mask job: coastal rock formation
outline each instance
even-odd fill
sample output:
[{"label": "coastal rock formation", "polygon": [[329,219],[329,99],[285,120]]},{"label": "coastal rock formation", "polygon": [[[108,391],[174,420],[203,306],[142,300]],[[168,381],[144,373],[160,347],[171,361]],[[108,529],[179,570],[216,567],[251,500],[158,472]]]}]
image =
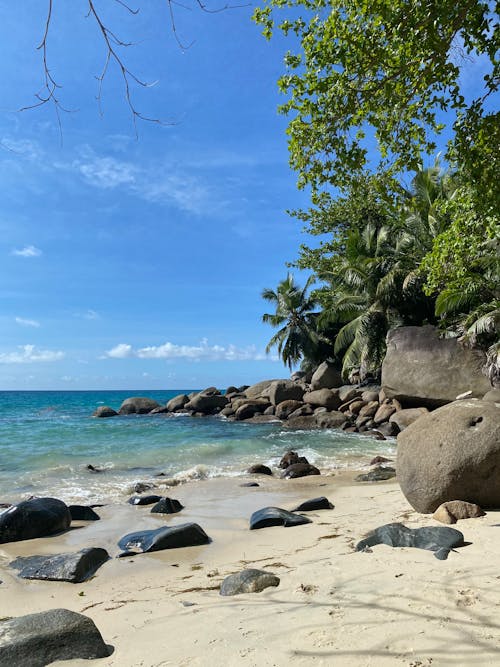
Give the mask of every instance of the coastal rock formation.
[{"label": "coastal rock formation", "polygon": [[241,420],[248,419],[258,414],[262,414],[270,405],[268,401],[260,399],[258,400],[250,400],[242,399],[241,402],[237,401],[233,404],[236,409],[235,414],[235,420],[239,421]]},{"label": "coastal rock formation", "polygon": [[379,466],[366,473],[356,476],[355,481],[360,482],[375,482],[387,480],[396,477],[396,470],[391,467],[387,467]]},{"label": "coastal rock formation", "polygon": [[356,551],[364,551],[375,545],[384,544],[394,547],[411,547],[425,549],[433,551],[436,558],[440,560],[446,560],[450,551],[454,548],[464,544],[464,535],[459,531],[451,528],[437,527],[426,527],[411,529],[400,523],[393,523],[384,525],[374,530],[364,539],[356,545]]},{"label": "coastal rock formation", "polygon": [[412,326],[393,329],[387,334],[387,352],[382,365],[382,386],[388,398],[395,398],[408,405],[424,405],[435,407],[454,401],[458,395],[471,390],[473,397],[481,397],[491,389],[489,381],[481,370],[485,362],[485,354],[477,350],[472,350],[461,345],[456,338],[440,338],[438,330],[432,326],[428,325],[421,327]]},{"label": "coastal rock formation", "polygon": [[205,414],[211,414],[225,407],[229,400],[224,396],[214,387],[210,387],[200,392],[190,399],[184,406],[185,409]]},{"label": "coastal rock formation", "polygon": [[167,409],[172,412],[183,409],[185,405],[189,402],[189,397],[185,394],[179,394],[168,401],[166,405]]},{"label": "coastal rock formation", "polygon": [[404,494],[415,510],[422,513],[432,513],[444,502],[458,500],[474,503],[486,509],[500,507],[500,405],[492,402],[477,400],[462,400],[451,403],[421,417],[398,435],[397,461],[398,479]]},{"label": "coastal rock formation", "polygon": [[308,463],[307,459],[298,455],[298,453],[291,450],[288,450],[282,457],[278,465],[279,468],[284,469],[288,468],[291,465],[298,463]]},{"label": "coastal rock formation", "polygon": [[305,501],[299,505],[299,506],[292,510],[294,512],[322,510],[325,509],[334,509],[334,505],[324,496]]},{"label": "coastal rock formation", "polygon": [[127,502],[133,505],[149,505],[157,503],[162,500],[161,496],[152,494],[154,495],[140,496],[132,496]]},{"label": "coastal rock formation", "polygon": [[246,593],[258,593],[269,587],[275,587],[279,585],[280,580],[276,575],[262,570],[252,569],[246,569],[241,572],[230,575],[223,580],[220,589],[220,595],[225,596],[231,596]]},{"label": "coastal rock formation", "polygon": [[151,508],[151,513],[173,514],[181,511],[184,507],[177,499],[173,499],[166,497],[161,499]]},{"label": "coastal rock formation", "polygon": [[491,402],[495,402],[500,403],[500,388],[494,388],[489,391],[483,396],[483,400]]},{"label": "coastal rock formation", "polygon": [[275,416],[279,419],[285,420],[294,412],[304,404],[301,401],[290,399],[280,402],[276,407],[275,412]]},{"label": "coastal rock formation", "polygon": [[477,518],[485,515],[485,512],[478,505],[461,501],[449,501],[439,506],[433,515],[434,519],[446,524],[454,524],[459,520],[473,518]]},{"label": "coastal rock formation", "polygon": [[95,521],[100,520],[100,517],[91,507],[79,505],[70,505],[69,509],[72,520],[81,521]]},{"label": "coastal rock formation", "polygon": [[316,422],[319,427],[323,429],[338,428],[342,426],[346,422],[347,418],[345,414],[339,411],[334,411],[330,412],[324,412],[316,415]]},{"label": "coastal rock formation", "polygon": [[99,406],[94,412],[92,416],[98,418],[106,418],[114,416],[118,416],[118,414],[115,410],[108,406]]},{"label": "coastal rock formation", "polygon": [[166,549],[177,548],[200,545],[209,543],[210,539],[203,529],[197,523],[186,523],[175,526],[159,528],[155,530],[147,530],[135,532],[126,535],[119,540],[118,546],[126,552],[121,555],[132,555],[136,553],[141,553],[152,552]]},{"label": "coastal rock formation", "polygon": [[110,651],[93,621],[86,616],[66,609],[54,609],[47,611],[0,621],[0,665],[7,665],[11,667],[42,667],[58,660],[95,659],[110,656]]},{"label": "coastal rock formation", "polygon": [[324,388],[305,393],[303,397],[304,402],[315,407],[324,407],[328,410],[337,410],[341,403],[338,390],[335,390]]},{"label": "coastal rock formation", "polygon": [[130,397],[123,402],[119,409],[119,415],[142,414],[147,414],[156,408],[161,407],[159,403],[151,398],[143,397]]},{"label": "coastal rock formation", "polygon": [[342,386],[342,382],[341,371],[335,366],[325,361],[317,368],[312,377],[311,382],[311,390],[316,390],[326,388],[337,388]]},{"label": "coastal rock formation", "polygon": [[423,415],[429,412],[427,408],[423,407],[413,408],[403,409],[398,411],[391,415],[389,419],[390,422],[396,424],[399,430],[402,431],[405,429]]},{"label": "coastal rock formation", "polygon": [[0,515],[0,544],[9,542],[18,541],[47,536],[67,530],[71,522],[70,510],[63,501],[52,498],[33,498],[12,506]]},{"label": "coastal rock formation", "polygon": [[269,506],[258,510],[251,515],[250,522],[250,530],[259,529],[278,525],[288,527],[311,523],[310,519],[304,516],[295,514],[289,511],[276,507]]},{"label": "coastal rock formation", "polygon": [[261,474],[271,476],[273,475],[272,471],[268,466],[261,464],[256,464],[252,466],[247,470],[247,473],[252,474]]},{"label": "coastal rock formation", "polygon": [[269,397],[269,390],[272,383],[277,380],[264,380],[246,388],[244,392],[247,398],[255,398],[263,396]]},{"label": "coastal rock formation", "polygon": [[35,579],[57,581],[64,581],[72,583],[80,583],[90,578],[110,557],[106,549],[91,547],[75,553],[66,553],[54,555],[40,555],[25,557],[19,557],[10,563],[11,568],[18,570],[18,576],[25,579]]},{"label": "coastal rock formation", "polygon": [[319,475],[321,474],[318,468],[308,463],[296,463],[289,466],[281,473],[280,477],[286,479],[293,479],[305,476],[314,475]]},{"label": "coastal rock formation", "polygon": [[301,385],[289,380],[281,380],[272,382],[269,388],[269,398],[272,405],[276,406],[285,401],[297,401],[301,402],[304,393],[304,389]]}]

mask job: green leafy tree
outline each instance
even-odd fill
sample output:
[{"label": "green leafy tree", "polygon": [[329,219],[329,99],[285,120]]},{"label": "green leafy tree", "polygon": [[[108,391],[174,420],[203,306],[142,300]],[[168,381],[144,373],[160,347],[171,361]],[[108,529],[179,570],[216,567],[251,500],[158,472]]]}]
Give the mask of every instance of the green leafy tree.
[{"label": "green leafy tree", "polygon": [[274,334],[266,348],[266,353],[276,346],[280,356],[285,364],[290,368],[302,360],[317,361],[321,355],[321,348],[322,338],[316,330],[317,311],[315,310],[318,302],[307,293],[314,280],[313,275],[308,279],[304,287],[300,288],[294,280],[293,276],[290,272],[285,279],[280,282],[276,290],[267,288],[262,291],[262,297],[275,305],[275,313],[267,313],[262,316],[262,321],[280,329]]}]

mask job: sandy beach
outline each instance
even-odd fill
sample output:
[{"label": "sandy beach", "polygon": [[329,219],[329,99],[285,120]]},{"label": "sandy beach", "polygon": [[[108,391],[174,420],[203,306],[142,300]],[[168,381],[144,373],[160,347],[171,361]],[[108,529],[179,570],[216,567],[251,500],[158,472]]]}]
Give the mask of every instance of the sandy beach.
[{"label": "sandy beach", "polygon": [[[457,524],[470,544],[450,554],[447,561],[438,561],[430,551],[375,546],[371,553],[355,553],[354,546],[366,532],[385,523],[400,521],[411,527],[441,524],[410,509],[396,482],[355,483],[349,473],[287,481],[259,477],[259,488],[241,488],[242,478],[209,480],[169,489],[168,495],[182,501],[186,508],[178,515],[152,517],[147,506],[109,505],[99,509],[102,521],[79,525],[62,536],[1,545],[0,552],[1,616],[15,616],[61,606],[90,616],[114,651],[110,657],[92,662],[97,665],[121,667],[162,667],[168,665],[367,665],[492,665],[500,660],[500,624],[496,619],[499,602],[497,556],[500,546],[499,517],[495,512]],[[16,556],[77,550],[85,546],[105,546],[113,558],[119,551],[115,541],[128,531],[198,521],[214,541],[208,545],[109,560],[90,581],[80,584],[19,580],[6,564]],[[271,504],[292,510],[298,502],[325,494],[336,508],[308,513],[314,523],[291,528],[274,527],[250,532],[247,522],[252,511]],[[258,594],[221,597],[218,590],[223,577],[250,567],[268,570],[280,576],[280,585]],[[88,665],[88,661],[72,661],[59,664]]]}]

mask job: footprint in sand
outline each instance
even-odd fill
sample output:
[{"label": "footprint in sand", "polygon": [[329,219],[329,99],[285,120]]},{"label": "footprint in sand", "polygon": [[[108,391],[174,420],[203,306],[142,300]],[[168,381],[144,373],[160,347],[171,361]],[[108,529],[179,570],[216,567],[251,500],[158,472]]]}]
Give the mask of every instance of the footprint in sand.
[{"label": "footprint in sand", "polygon": [[478,600],[478,598],[474,591],[470,589],[463,590],[459,590],[457,593],[457,598],[456,603],[457,607],[468,607],[474,605]]}]

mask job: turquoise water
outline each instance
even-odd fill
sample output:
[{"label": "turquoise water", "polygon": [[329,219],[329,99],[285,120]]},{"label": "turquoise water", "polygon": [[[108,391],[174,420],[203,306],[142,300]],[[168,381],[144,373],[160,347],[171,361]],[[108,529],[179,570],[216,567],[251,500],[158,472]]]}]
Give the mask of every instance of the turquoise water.
[{"label": "turquoise water", "polygon": [[[320,468],[328,470],[348,467],[359,468],[368,463],[371,456],[378,454],[394,454],[394,441],[379,442],[366,437],[337,431],[289,432],[278,423],[250,424],[227,421],[218,417],[193,418],[188,416],[134,415],[104,419],[91,418],[93,411],[100,405],[109,405],[117,410],[124,399],[135,395],[151,397],[162,404],[185,389],[176,391],[0,392],[0,501],[14,501],[34,495],[52,495],[67,501],[97,502],[103,499],[122,500],[136,481],[154,482],[160,472],[180,482],[219,476],[236,476],[242,474],[248,466],[258,462],[276,465],[284,451],[291,448],[299,452]],[[103,471],[99,474],[90,473],[87,468],[88,463]]]}]

